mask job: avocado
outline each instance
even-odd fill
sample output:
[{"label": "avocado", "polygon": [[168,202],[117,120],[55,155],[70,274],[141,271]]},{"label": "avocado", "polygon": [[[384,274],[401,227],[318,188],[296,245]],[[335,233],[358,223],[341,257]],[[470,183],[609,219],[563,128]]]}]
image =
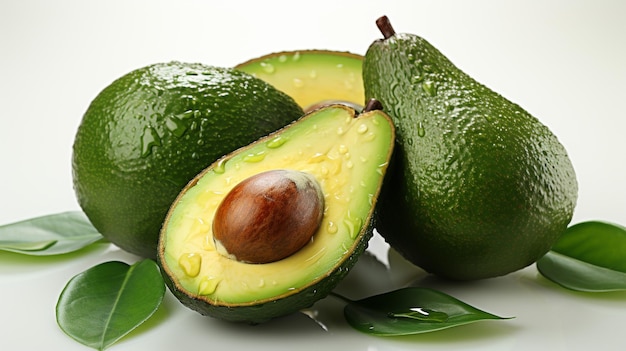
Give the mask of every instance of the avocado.
[{"label": "avocado", "polygon": [[546,253],[564,231],[571,220],[576,203],[578,186],[573,166],[564,147],[547,127],[519,106],[479,83],[450,62],[443,54],[424,39],[416,35],[396,33],[384,15],[377,21],[385,39],[375,40],[366,51],[363,67],[365,97],[379,99],[397,127],[397,144],[393,167],[381,193],[378,209],[379,231],[389,244],[409,260],[429,272],[456,280],[472,280],[503,275],[530,265]]},{"label": "avocado", "polygon": [[335,102],[341,102],[353,107],[361,107],[365,103],[362,78],[362,56],[354,53],[326,50],[302,50],[300,51],[286,51],[269,54],[247,61],[236,66],[236,69],[246,72],[271,84],[279,90],[290,96],[306,111],[323,104]]},{"label": "avocado", "polygon": [[241,71],[195,63],[169,62],[154,64],[137,69],[122,76],[103,89],[90,104],[79,125],[73,145],[72,166],[73,183],[78,202],[95,227],[110,241],[126,251],[145,257],[155,258],[158,237],[162,223],[172,202],[189,180],[218,158],[290,123],[302,116],[304,112],[293,99],[265,82]]},{"label": "avocado", "polygon": [[[347,273],[367,246],[373,230],[372,216],[394,144],[394,126],[386,114],[378,109],[357,114],[354,110],[340,103],[315,110],[293,123],[251,144],[223,157],[204,170],[183,189],[168,212],[160,237],[157,259],[168,287],[184,305],[202,314],[229,321],[259,323],[306,308],[327,295]],[[304,243],[292,243],[292,238],[304,239]],[[255,251],[261,251],[259,257],[247,256]]]}]

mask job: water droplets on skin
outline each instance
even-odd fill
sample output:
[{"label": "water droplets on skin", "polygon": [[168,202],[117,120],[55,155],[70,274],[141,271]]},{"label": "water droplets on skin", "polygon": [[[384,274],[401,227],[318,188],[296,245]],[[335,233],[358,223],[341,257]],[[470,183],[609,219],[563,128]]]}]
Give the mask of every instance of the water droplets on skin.
[{"label": "water droplets on skin", "polygon": [[420,122],[419,120],[417,128],[417,132],[419,137],[424,137],[425,135],[425,129],[423,124],[421,120]]},{"label": "water droplets on skin", "polygon": [[161,139],[156,130],[150,127],[145,128],[141,137],[141,156],[146,157],[151,154],[152,148],[157,146],[161,146]]},{"label": "water droplets on skin", "polygon": [[281,55],[278,57],[278,61],[281,63],[282,63],[286,62],[288,58],[287,55],[283,55],[285,54]]},{"label": "water droplets on skin", "polygon": [[389,312],[388,315],[389,318],[404,318],[417,320],[427,322],[431,322],[442,323],[448,321],[448,314],[443,312],[419,307],[414,307],[405,312]]},{"label": "water droplets on skin", "polygon": [[422,83],[422,88],[423,90],[428,96],[433,97],[436,95],[436,85],[431,81],[426,81]]},{"label": "water droplets on skin", "polygon": [[188,128],[188,126],[186,122],[173,116],[169,116],[171,117],[166,118],[165,123],[167,129],[176,137],[180,137],[184,135]]}]

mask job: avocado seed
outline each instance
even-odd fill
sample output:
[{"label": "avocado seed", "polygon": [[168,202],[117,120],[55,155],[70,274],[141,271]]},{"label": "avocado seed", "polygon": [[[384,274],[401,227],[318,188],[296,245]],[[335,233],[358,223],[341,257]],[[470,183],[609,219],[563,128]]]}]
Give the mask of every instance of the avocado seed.
[{"label": "avocado seed", "polygon": [[254,175],[237,184],[225,197],[217,208],[213,222],[213,238],[218,252],[230,258],[249,263],[268,263],[283,259],[295,253],[308,243],[318,228],[323,217],[324,205],[323,193],[317,180],[311,174],[290,170],[273,170]]}]

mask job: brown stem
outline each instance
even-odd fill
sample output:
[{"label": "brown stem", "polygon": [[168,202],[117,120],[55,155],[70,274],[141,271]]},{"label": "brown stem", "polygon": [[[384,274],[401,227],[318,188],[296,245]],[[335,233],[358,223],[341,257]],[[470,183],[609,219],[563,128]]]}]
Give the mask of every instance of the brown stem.
[{"label": "brown stem", "polygon": [[395,35],[396,33],[390,22],[390,21],[387,16],[383,15],[376,20],[376,24],[379,29],[383,35],[385,39],[387,39]]},{"label": "brown stem", "polygon": [[376,110],[383,110],[383,107],[381,102],[373,98],[369,100],[362,111],[362,113]]}]

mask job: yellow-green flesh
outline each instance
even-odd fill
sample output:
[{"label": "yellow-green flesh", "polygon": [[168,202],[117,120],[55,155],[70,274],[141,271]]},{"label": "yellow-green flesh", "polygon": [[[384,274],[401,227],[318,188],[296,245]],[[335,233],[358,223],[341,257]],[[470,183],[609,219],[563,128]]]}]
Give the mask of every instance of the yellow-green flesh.
[{"label": "yellow-green flesh", "polygon": [[[385,115],[377,110],[354,118],[352,109],[337,106],[317,111],[248,147],[239,150],[232,155],[217,162],[200,174],[180,196],[169,215],[162,235],[163,255],[165,267],[177,286],[196,298],[204,299],[214,305],[238,305],[255,304],[293,294],[321,280],[349,257],[372,214],[373,202],[377,196],[393,144],[393,127]],[[277,262],[262,264],[248,264],[229,259],[216,251],[212,235],[212,219],[221,200],[236,184],[253,175],[271,169],[291,169],[309,173],[315,177],[321,186],[325,199],[324,215],[320,228],[309,244],[295,254]]]},{"label": "yellow-green flesh", "polygon": [[318,50],[284,52],[272,54],[240,64],[236,68],[263,80],[269,83],[279,90],[290,96],[301,106],[305,108],[321,101],[332,100],[342,100],[361,105],[365,104],[362,76],[362,56],[345,52]]}]

